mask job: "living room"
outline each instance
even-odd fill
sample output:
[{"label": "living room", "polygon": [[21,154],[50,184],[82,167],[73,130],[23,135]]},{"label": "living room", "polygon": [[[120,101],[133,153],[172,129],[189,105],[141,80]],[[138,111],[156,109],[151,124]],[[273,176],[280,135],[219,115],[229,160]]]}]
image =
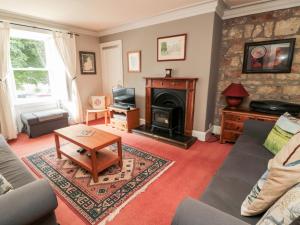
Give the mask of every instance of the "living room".
[{"label": "living room", "polygon": [[300,224],[300,65],[300,0],[219,0],[109,1],[36,1],[0,0],[0,225],[34,224],[167,225],[215,225],[256,224],[261,225]]}]

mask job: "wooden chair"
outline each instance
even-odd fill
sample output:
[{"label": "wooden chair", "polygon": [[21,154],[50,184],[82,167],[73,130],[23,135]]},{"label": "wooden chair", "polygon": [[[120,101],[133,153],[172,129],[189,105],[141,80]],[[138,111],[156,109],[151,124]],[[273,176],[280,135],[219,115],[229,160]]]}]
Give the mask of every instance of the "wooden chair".
[{"label": "wooden chair", "polygon": [[[91,109],[87,109],[86,112],[86,125],[88,125],[89,119],[89,115],[90,113],[94,113],[95,114],[95,118],[96,120],[98,119],[97,116],[98,113],[104,113],[105,123],[106,126],[107,124],[107,117],[110,116],[109,111],[107,107],[109,106],[110,102],[110,98],[107,96],[91,96],[90,99],[90,103]],[[95,99],[98,99],[96,98],[100,99],[104,99],[104,106],[99,108],[100,107],[94,107]],[[101,104],[103,104],[102,102]]]}]

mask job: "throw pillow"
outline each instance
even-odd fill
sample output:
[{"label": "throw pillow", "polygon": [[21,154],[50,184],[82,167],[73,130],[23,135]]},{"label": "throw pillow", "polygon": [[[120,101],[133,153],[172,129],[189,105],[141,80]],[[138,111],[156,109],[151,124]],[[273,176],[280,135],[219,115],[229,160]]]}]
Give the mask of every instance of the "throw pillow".
[{"label": "throw pillow", "polygon": [[105,96],[91,96],[91,104],[93,109],[97,109],[101,110],[105,109]]},{"label": "throw pillow", "polygon": [[269,209],[263,216],[257,224],[258,225],[277,225],[279,224],[284,225],[288,225],[290,224],[297,219],[300,215],[300,184],[298,184],[292,188],[288,191]]},{"label": "throw pillow", "polygon": [[0,174],[0,195],[4,194],[12,190],[13,190],[13,188],[11,184]]},{"label": "throw pillow", "polygon": [[300,119],[293,117],[288,113],[286,113],[281,116],[280,116],[275,125],[269,134],[264,144],[265,147],[274,154],[278,153],[282,148],[290,139],[293,135],[299,132],[300,132]]},{"label": "throw pillow", "polygon": [[[241,209],[241,215],[246,216],[250,216],[257,215],[265,211],[279,198],[288,190],[296,184],[300,182],[300,161],[298,160],[290,163],[289,159],[294,155],[298,155],[299,157],[300,148],[294,140],[300,137],[298,136],[290,140],[296,145],[294,146],[288,145],[272,159],[270,160],[268,165],[268,169],[262,176],[258,181],[251,191],[242,204]],[[294,147],[290,155],[285,154],[286,150],[291,150],[287,148],[290,148]],[[283,156],[287,156],[284,158]]]},{"label": "throw pillow", "polygon": [[297,133],[291,138],[287,144],[283,147],[281,151],[276,154],[274,158],[270,160],[269,164],[271,164],[271,162],[275,160],[278,163],[282,163],[280,164],[285,165],[298,160],[300,159],[300,150],[298,150],[300,146],[300,133]]}]

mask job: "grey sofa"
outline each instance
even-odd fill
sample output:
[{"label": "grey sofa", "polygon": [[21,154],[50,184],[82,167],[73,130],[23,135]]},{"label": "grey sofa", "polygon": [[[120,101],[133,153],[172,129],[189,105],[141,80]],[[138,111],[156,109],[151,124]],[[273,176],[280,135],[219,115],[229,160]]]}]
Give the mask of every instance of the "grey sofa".
[{"label": "grey sofa", "polygon": [[0,225],[26,225],[30,224],[41,225],[53,225],[57,224],[54,211],[57,206],[57,201],[56,196],[47,180],[36,180],[23,164],[12,151],[2,135],[0,135],[0,173],[13,185],[14,190],[0,196]]},{"label": "grey sofa", "polygon": [[171,225],[234,225],[257,224],[262,215],[251,217],[244,217],[240,215],[241,204],[252,188],[267,168],[267,163],[273,156],[268,150],[263,147],[264,141],[274,125],[273,123],[259,121],[249,120],[245,122],[243,134],[239,137],[228,156],[221,167],[215,175],[206,190],[202,195],[199,200],[188,198],[184,199],[178,207]]}]

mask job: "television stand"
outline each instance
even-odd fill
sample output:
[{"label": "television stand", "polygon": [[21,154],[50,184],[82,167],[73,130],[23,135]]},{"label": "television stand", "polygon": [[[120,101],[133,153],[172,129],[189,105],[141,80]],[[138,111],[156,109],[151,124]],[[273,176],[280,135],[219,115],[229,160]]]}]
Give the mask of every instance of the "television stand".
[{"label": "television stand", "polygon": [[108,107],[108,108],[110,115],[110,123],[112,127],[129,132],[134,128],[137,128],[139,125],[139,116],[140,110],[137,108],[125,109],[119,108],[112,106]]}]

